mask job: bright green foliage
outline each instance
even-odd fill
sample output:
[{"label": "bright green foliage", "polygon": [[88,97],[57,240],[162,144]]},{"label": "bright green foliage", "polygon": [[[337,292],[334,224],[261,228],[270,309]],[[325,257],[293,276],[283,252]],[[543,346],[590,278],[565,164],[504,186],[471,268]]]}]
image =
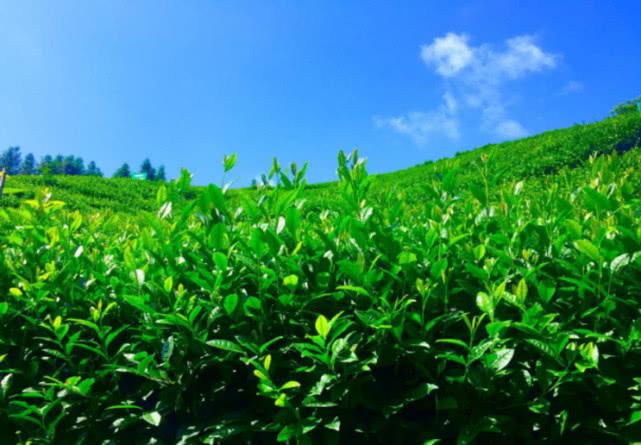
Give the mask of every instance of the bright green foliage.
[{"label": "bright green foliage", "polygon": [[83,212],[96,212],[94,211],[134,215],[144,212],[153,212],[157,210],[155,199],[160,184],[149,181],[136,181],[126,178],[109,179],[93,176],[11,176],[7,181],[7,186],[12,188],[12,192],[0,201],[0,207],[17,207],[21,201],[34,198],[39,190],[48,187],[56,199],[65,202],[65,207],[69,210],[79,210]]},{"label": "bright green foliage", "polygon": [[612,109],[611,115],[617,116],[616,115],[641,112],[641,96],[634,99],[629,100],[620,104],[619,104]]},{"label": "bright green foliage", "polygon": [[[370,177],[357,153],[339,155],[339,184],[333,185],[331,199],[322,199],[323,186],[306,193],[303,167],[274,165],[264,181],[279,184],[232,196],[214,184],[195,192],[185,171],[179,180],[154,189],[154,210],[137,216],[71,211],[44,192],[0,214],[0,443],[121,443],[198,444],[297,443],[304,444],[629,443],[641,440],[641,151],[625,138],[641,126],[626,114],[599,123],[591,136],[610,154],[590,157],[600,148],[577,138],[575,154],[563,144],[547,147],[548,161],[525,155],[525,141],[515,142],[510,153],[501,145],[424,167],[420,183],[385,188],[386,176]],[[598,125],[612,132],[623,127],[608,140]]]}]

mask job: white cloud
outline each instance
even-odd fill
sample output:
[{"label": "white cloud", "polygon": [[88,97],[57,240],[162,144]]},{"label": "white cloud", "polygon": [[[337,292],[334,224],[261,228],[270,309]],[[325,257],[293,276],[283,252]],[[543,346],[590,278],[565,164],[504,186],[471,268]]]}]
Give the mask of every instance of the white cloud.
[{"label": "white cloud", "polygon": [[379,118],[375,118],[376,124],[380,127],[387,127],[392,129],[401,134],[408,135],[418,145],[425,145],[435,135],[442,135],[453,140],[457,140],[460,136],[458,119],[455,116],[457,104],[454,98],[450,95],[446,93],[443,98],[444,104],[436,110],[430,112],[414,111],[395,117]]},{"label": "white cloud", "polygon": [[427,112],[413,111],[400,116],[387,118],[376,118],[377,125],[389,127],[397,132],[411,137],[414,142],[418,145],[423,145],[427,143],[434,134],[442,134],[451,139],[458,139],[460,136],[457,120],[441,112]]},{"label": "white cloud", "polygon": [[519,123],[516,121],[511,119],[507,119],[502,121],[497,124],[494,130],[497,135],[505,139],[515,139],[523,137],[528,134],[527,130]]},{"label": "white cloud", "polygon": [[433,43],[429,45],[423,45],[421,49],[421,57],[425,63],[429,65],[434,64],[438,73],[446,77],[454,76],[473,61],[473,51],[467,44],[468,37],[465,35],[460,35],[453,33],[449,33],[444,37],[435,38]]},{"label": "white cloud", "polygon": [[577,81],[569,81],[558,94],[559,95],[565,95],[580,92],[584,89],[584,85],[581,82]]},{"label": "white cloud", "polygon": [[447,110],[451,113],[455,113],[458,107],[458,102],[455,98],[450,92],[446,92],[443,97],[444,103],[446,107]]},{"label": "white cloud", "polygon": [[[459,114],[461,109],[478,110],[480,128],[501,138],[516,138],[525,136],[529,133],[521,124],[508,116],[509,97],[506,93],[506,84],[532,74],[555,68],[561,56],[544,51],[537,43],[535,37],[528,35],[520,35],[507,39],[501,49],[487,44],[471,45],[469,36],[450,32],[421,47],[420,56],[423,62],[444,79],[445,92],[442,104],[434,110],[426,112],[413,112],[397,117],[378,119],[378,124],[389,127],[402,134],[409,135],[416,143],[424,144],[432,134],[441,133],[453,139],[459,138]],[[572,91],[582,88],[577,81],[576,85],[568,86]]]},{"label": "white cloud", "polygon": [[523,35],[508,39],[506,43],[508,49],[502,52],[494,53],[490,52],[484,68],[504,74],[511,79],[515,79],[521,77],[529,72],[539,72],[548,68],[555,68],[558,56],[552,54],[546,53],[535,44],[532,36]]},{"label": "white cloud", "polygon": [[515,79],[519,78],[530,72],[538,72],[555,67],[559,56],[545,52],[536,44],[534,36],[524,35],[517,36],[506,40],[504,50],[496,50],[486,44],[474,47],[468,44],[469,37],[464,34],[447,33],[445,37],[436,37],[432,43],[421,47],[421,58],[427,66],[436,68],[436,72],[443,77],[450,78],[467,76],[469,81],[476,82],[480,81],[494,83],[502,81],[506,78]]}]

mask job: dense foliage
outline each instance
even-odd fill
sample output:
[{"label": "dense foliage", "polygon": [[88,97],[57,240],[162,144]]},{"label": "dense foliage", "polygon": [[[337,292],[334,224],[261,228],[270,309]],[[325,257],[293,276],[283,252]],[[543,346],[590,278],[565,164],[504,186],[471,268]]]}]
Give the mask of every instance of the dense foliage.
[{"label": "dense foliage", "polygon": [[212,184],[195,195],[187,174],[155,190],[155,211],[137,215],[68,211],[57,194],[37,193],[16,208],[0,208],[0,440],[4,443],[346,443],[608,443],[627,443],[641,440],[641,183],[638,115],[622,115],[593,125],[593,132],[568,142],[552,133],[513,143],[511,153],[499,145],[423,167],[421,180],[386,187],[386,176],[368,177],[363,159],[339,153],[339,183],[305,191],[305,168],[282,169],[276,162],[267,177],[279,185],[234,195]]},{"label": "dense foliage", "polygon": [[611,115],[615,116],[623,114],[630,114],[635,113],[641,110],[641,96],[624,102],[614,107],[611,112]]},{"label": "dense foliage", "polygon": [[65,208],[69,210],[79,210],[86,213],[92,213],[97,211],[127,215],[133,215],[155,211],[155,197],[160,184],[148,181],[138,181],[130,179],[107,179],[98,177],[78,176],[12,176],[7,180],[5,192],[0,202],[0,207],[16,207],[26,200],[35,198],[39,190],[46,188],[50,189],[57,199],[66,202]]}]

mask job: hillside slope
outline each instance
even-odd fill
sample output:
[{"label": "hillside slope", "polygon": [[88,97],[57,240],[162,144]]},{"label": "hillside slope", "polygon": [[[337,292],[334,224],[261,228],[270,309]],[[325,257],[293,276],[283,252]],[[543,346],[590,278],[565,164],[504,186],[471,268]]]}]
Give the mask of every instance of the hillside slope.
[{"label": "hillside slope", "polygon": [[62,175],[49,177],[35,176],[12,176],[7,181],[5,195],[0,201],[0,207],[16,207],[22,199],[32,199],[37,191],[46,188],[50,190],[55,198],[65,202],[67,208],[84,211],[97,210],[110,210],[117,213],[134,213],[142,211],[153,211],[155,206],[155,199],[158,183],[117,178],[112,179],[88,176],[67,176]]},{"label": "hillside slope", "polygon": [[[479,167],[479,160],[482,154],[488,156],[489,160],[487,173],[496,184],[534,177],[552,175],[565,169],[571,169],[585,164],[591,156],[616,152],[622,154],[635,147],[641,146],[641,113],[636,112],[607,118],[590,124],[578,124],[571,127],[549,131],[522,139],[495,144],[491,144],[458,154],[454,157],[426,163],[395,172],[375,175],[372,186],[374,191],[382,192],[394,189],[403,190],[418,188],[433,178],[446,178],[453,186],[467,188],[480,184]],[[314,201],[330,197],[334,192],[335,183],[325,183],[306,187],[313,190]]]},{"label": "hillside slope", "polygon": [[[614,152],[623,153],[641,144],[641,113],[630,113],[594,122],[546,132],[514,141],[488,145],[458,154],[454,157],[427,163],[399,171],[372,176],[372,190],[377,193],[393,190],[406,190],[422,186],[429,179],[446,177],[448,182],[467,188],[480,184],[478,170],[480,155],[487,155],[490,161],[487,166],[487,172],[497,184],[527,178],[554,174],[566,168],[574,168],[585,163],[590,156]],[[7,192],[0,202],[0,207],[16,207],[21,199],[32,198],[38,189],[49,188],[57,200],[65,201],[67,208],[85,211],[89,210],[112,211],[116,213],[132,214],[156,210],[156,194],[160,183],[118,179],[71,176],[53,176],[46,179],[38,176],[17,176],[11,178],[7,185]],[[312,204],[328,202],[336,192],[336,182],[308,184],[306,197]],[[232,195],[247,193],[249,189],[237,189]],[[199,188],[194,186],[194,197]]]}]

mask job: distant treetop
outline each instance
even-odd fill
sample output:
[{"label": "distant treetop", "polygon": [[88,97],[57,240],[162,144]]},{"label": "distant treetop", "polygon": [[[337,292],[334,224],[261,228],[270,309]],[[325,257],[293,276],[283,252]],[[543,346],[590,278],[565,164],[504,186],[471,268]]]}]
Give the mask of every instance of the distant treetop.
[{"label": "distant treetop", "polygon": [[[103,172],[97,165],[95,161],[91,161],[85,166],[83,158],[71,155],[64,156],[60,154],[55,156],[50,155],[46,155],[41,158],[40,162],[36,162],[35,156],[31,153],[27,154],[23,159],[20,147],[16,146],[12,146],[0,153],[0,170],[6,170],[9,175],[38,175],[42,174],[61,175],[66,175],[103,176]],[[143,161],[140,172],[145,174],[147,180],[153,180],[166,181],[166,175],[165,168],[162,164],[156,171],[151,162],[148,158]],[[114,172],[113,177],[128,178],[132,177],[132,172],[128,163],[124,163]]]},{"label": "distant treetop", "polygon": [[624,114],[639,112],[641,111],[641,95],[635,98],[624,102],[615,106],[612,110],[610,114],[613,116]]},{"label": "distant treetop", "polygon": [[128,163],[125,163],[115,171],[113,175],[114,178],[127,178],[131,177],[131,173],[130,168]]},{"label": "distant treetop", "polygon": [[20,147],[14,146],[15,147],[10,147],[6,150],[0,155],[0,169],[5,170],[8,174],[13,175],[19,174],[21,169],[22,162],[20,150]]}]

